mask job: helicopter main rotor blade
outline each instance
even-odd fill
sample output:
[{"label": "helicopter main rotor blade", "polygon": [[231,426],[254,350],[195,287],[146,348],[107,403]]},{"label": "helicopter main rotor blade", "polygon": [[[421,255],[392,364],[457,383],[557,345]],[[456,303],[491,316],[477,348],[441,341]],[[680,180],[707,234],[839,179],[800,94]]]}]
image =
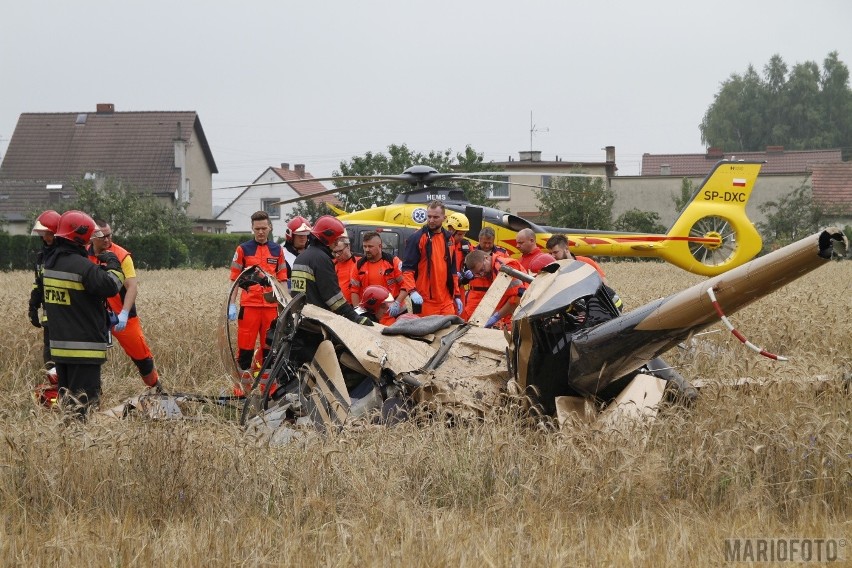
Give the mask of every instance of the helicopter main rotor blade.
[{"label": "helicopter main rotor blade", "polygon": [[493,172],[472,172],[456,173],[452,175],[459,176],[501,176],[505,177],[512,176],[538,176],[547,175],[553,177],[567,177],[590,178],[606,178],[606,174],[589,174],[581,173],[559,172],[549,173],[542,171],[533,172],[517,171],[497,171]]},{"label": "helicopter main rotor blade", "polygon": [[379,185],[386,183],[388,182],[385,180],[374,180],[376,181],[365,182],[318,192],[307,195],[290,198],[273,203],[272,205],[282,205],[309,200],[328,195],[338,193],[345,193],[357,189]]},{"label": "helicopter main rotor blade", "polygon": [[[503,177],[524,175],[529,176],[542,176],[543,172],[508,172],[504,171],[490,172],[468,172],[446,173],[438,172],[431,168],[420,170],[411,167],[402,174],[379,174],[301,178],[293,180],[287,180],[253,183],[233,186],[219,187],[214,189],[245,189],[253,187],[328,181],[336,182],[347,181],[383,183],[406,183],[414,186],[419,185],[426,186],[441,181],[465,180],[470,181],[480,181],[479,177],[499,176]],[[607,178],[601,174],[562,173],[547,174],[553,177]],[[523,186],[518,182],[513,185]]]},{"label": "helicopter main rotor blade", "polygon": [[389,182],[414,183],[408,175],[388,175],[378,174],[376,175],[338,176],[311,178],[301,178],[293,180],[286,180],[266,182],[261,182],[245,184],[240,185],[214,188],[215,189],[239,189],[255,187],[288,184],[297,184],[310,182],[341,181],[356,181],[373,180],[377,183]]}]

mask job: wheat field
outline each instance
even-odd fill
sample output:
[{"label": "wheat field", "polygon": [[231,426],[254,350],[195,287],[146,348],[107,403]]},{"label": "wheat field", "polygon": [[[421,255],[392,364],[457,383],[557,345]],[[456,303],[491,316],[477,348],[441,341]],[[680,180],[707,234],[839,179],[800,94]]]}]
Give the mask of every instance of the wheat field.
[{"label": "wheat field", "polygon": [[[25,313],[32,274],[22,272],[0,273],[0,307],[3,313],[0,424],[5,443],[0,454],[0,563],[4,566],[349,566],[713,566],[724,564],[723,545],[726,538],[849,538],[852,483],[850,396],[842,381],[852,373],[851,262],[832,263],[730,317],[753,343],[790,358],[788,363],[774,363],[746,349],[722,327],[665,356],[685,377],[709,382],[693,409],[669,408],[651,424],[602,432],[582,425],[564,430],[520,419],[512,408],[497,409],[481,421],[448,427],[440,423],[367,428],[326,436],[310,435],[284,447],[266,447],[242,432],[228,408],[200,406],[188,420],[155,422],[134,417],[121,421],[98,416],[84,424],[66,424],[57,413],[41,409],[32,402],[32,387],[40,381],[40,331],[30,326]],[[216,345],[216,329],[229,285],[227,269],[140,272],[139,313],[165,387],[176,391],[215,395],[228,388]],[[628,310],[701,280],[671,266],[654,263],[605,263],[610,285],[618,290]],[[143,385],[132,365],[117,345],[104,368],[103,409],[141,392]],[[734,388],[729,385],[741,376],[771,380],[767,386]],[[796,379],[828,377],[818,386],[795,384]]]}]

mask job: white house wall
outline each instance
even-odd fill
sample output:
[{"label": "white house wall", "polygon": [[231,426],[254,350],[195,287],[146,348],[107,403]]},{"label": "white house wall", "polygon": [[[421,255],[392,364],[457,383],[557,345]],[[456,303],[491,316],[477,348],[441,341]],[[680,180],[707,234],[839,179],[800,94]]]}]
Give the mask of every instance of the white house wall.
[{"label": "white house wall", "polygon": [[[262,200],[267,199],[282,200],[299,196],[288,184],[280,183],[276,185],[254,185],[240,195],[219,215],[219,219],[225,219],[229,220],[227,232],[251,232],[251,215],[262,208]],[[272,219],[274,237],[283,237],[286,226],[286,222],[292,215],[292,209],[297,204],[291,204],[281,207],[281,219]],[[253,184],[261,184],[273,182],[282,182],[281,177],[269,170],[256,180]]]}]

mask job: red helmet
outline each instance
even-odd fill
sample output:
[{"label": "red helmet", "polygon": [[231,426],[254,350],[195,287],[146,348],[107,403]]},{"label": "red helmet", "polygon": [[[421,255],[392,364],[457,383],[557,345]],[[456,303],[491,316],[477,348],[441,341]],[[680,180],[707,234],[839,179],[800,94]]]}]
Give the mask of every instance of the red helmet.
[{"label": "red helmet", "polygon": [[531,262],[529,267],[529,271],[534,274],[538,273],[545,267],[557,261],[551,254],[544,254],[537,255]]},{"label": "red helmet", "polygon": [[376,313],[380,304],[387,302],[393,302],[394,298],[385,286],[377,285],[370,285],[365,289],[359,305],[372,313]]},{"label": "red helmet", "polygon": [[80,245],[84,246],[88,244],[92,235],[96,229],[96,225],[93,219],[87,214],[83,212],[75,210],[71,210],[61,214],[58,224],[55,236],[66,239]]},{"label": "red helmet", "polygon": [[308,220],[301,216],[295,216],[287,223],[287,227],[285,231],[285,238],[287,242],[292,241],[294,235],[306,235],[310,234],[312,228]]},{"label": "red helmet", "polygon": [[345,233],[345,228],[342,222],[334,216],[329,215],[325,215],[318,218],[310,233],[319,241],[327,246],[331,246],[335,242]]},{"label": "red helmet", "polygon": [[46,210],[37,217],[32,233],[35,234],[40,231],[46,231],[54,234],[56,233],[60,218],[60,214],[53,210]]}]

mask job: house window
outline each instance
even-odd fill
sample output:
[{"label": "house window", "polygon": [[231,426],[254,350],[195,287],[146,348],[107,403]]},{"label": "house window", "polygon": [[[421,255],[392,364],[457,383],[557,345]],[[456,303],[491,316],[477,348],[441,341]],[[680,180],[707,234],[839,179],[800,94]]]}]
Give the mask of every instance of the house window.
[{"label": "house window", "polygon": [[551,187],[552,180],[552,176],[550,175],[542,175],[541,177],[541,181],[540,183],[541,187],[547,188]]},{"label": "house window", "polygon": [[488,192],[488,199],[510,199],[509,186],[509,176],[499,176],[497,182],[491,183]]},{"label": "house window", "polygon": [[280,206],[281,205],[277,204],[278,199],[261,199],[261,209],[267,213],[271,219],[280,219]]}]

